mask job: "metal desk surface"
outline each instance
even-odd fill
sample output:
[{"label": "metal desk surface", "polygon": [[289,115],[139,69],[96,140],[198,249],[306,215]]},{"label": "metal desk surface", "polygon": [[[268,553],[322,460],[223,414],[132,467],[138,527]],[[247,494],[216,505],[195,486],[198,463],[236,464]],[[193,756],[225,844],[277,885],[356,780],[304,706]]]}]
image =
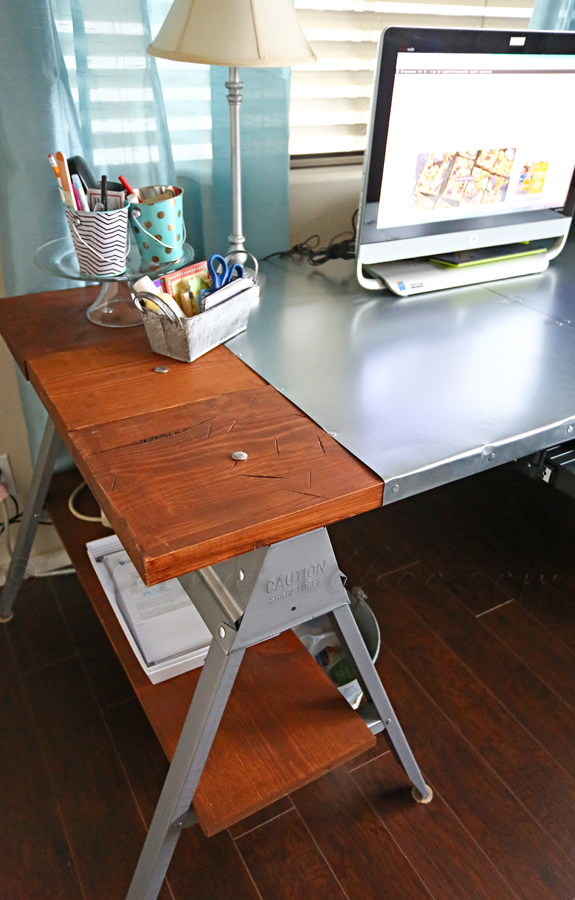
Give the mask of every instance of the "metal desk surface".
[{"label": "metal desk surface", "polygon": [[263,264],[266,283],[258,308],[252,311],[247,331],[227,343],[232,350],[383,479],[385,504],[528,454],[575,436],[575,242],[570,243],[545,274],[402,299],[385,292],[367,292],[356,283],[353,262],[334,261],[319,269],[301,261],[279,260]]}]

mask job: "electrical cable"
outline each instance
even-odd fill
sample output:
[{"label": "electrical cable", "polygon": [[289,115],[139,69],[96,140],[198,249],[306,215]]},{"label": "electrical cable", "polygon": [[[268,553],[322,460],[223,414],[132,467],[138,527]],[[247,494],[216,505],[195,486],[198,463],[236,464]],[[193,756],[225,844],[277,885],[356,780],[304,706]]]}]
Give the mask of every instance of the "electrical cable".
[{"label": "electrical cable", "polygon": [[9,558],[11,558],[13,550],[12,548],[10,536],[10,519],[9,512],[7,504],[7,497],[2,500],[4,528],[3,526],[5,538],[6,548]]},{"label": "electrical cable", "polygon": [[[356,209],[352,216],[351,223],[351,231],[339,233],[332,237],[326,247],[320,247],[320,237],[316,234],[312,235],[304,241],[295,245],[288,250],[275,252],[267,255],[264,260],[275,258],[306,259],[312,266],[317,267],[332,259],[342,259],[349,260],[355,258],[355,244],[357,232],[357,221],[359,209]],[[337,238],[344,238],[338,242]]]},{"label": "electrical cable", "polygon": [[103,524],[102,516],[89,516],[81,513],[75,508],[74,502],[79,493],[87,486],[85,481],[82,481],[74,490],[70,496],[68,502],[68,506],[71,513],[77,518],[83,521],[90,522],[95,522]]}]

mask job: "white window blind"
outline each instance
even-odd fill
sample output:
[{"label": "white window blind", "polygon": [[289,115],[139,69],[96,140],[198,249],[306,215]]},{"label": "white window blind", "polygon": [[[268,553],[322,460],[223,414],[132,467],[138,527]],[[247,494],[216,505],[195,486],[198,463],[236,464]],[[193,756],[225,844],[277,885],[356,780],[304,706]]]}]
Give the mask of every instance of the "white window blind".
[{"label": "white window blind", "polygon": [[290,155],[298,155],[364,151],[378,40],[382,29],[390,25],[510,29],[528,28],[534,0],[466,0],[465,4],[444,0],[438,3],[431,0],[386,2],[382,0],[295,0],[294,5],[307,38],[318,58],[318,64],[293,68],[292,76],[290,126]]}]

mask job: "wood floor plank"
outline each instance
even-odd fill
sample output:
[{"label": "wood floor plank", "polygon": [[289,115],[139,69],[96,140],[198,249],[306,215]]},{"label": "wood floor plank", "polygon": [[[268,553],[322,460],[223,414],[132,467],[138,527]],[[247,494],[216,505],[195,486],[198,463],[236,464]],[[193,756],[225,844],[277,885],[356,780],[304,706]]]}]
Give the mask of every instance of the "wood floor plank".
[{"label": "wood floor plank", "polygon": [[575,868],[553,841],[546,835],[493,771],[449,721],[438,706],[416,684],[389,652],[382,652],[377,667],[420,765],[473,838],[480,844],[494,865],[521,900],[570,900],[575,894]]},{"label": "wood floor plank", "polygon": [[[482,618],[483,625],[510,649],[573,709],[575,709],[575,654],[558,638],[550,632],[533,616],[519,604],[512,602],[489,613]],[[575,605],[573,611],[573,621],[575,624]]]},{"label": "wood floor plank", "polygon": [[231,836],[235,839],[277,817],[293,809],[294,807],[290,795],[281,799],[230,827],[229,832]]},{"label": "wood floor plank", "polygon": [[45,667],[73,655],[76,651],[57,603],[56,603],[47,579],[43,578],[25,580],[19,595],[15,615],[8,632],[13,651],[21,674]]},{"label": "wood floor plank", "polygon": [[[459,659],[467,660],[466,647],[481,648],[484,626],[452,597],[443,585],[428,588],[413,581],[406,581],[399,592],[385,588],[369,598],[385,629],[385,640],[402,663],[510,790],[538,824],[564,851],[566,860],[575,857],[575,780],[551,754],[554,734],[552,717],[529,719],[530,729],[518,722],[485,686],[483,676],[481,681]],[[494,674],[487,679],[493,689],[498,683],[500,696],[513,694],[514,688],[521,701],[523,667],[515,657],[516,667],[503,647],[502,659],[492,648],[489,662]],[[467,629],[462,631],[458,656],[438,638],[439,628],[434,632],[423,623],[428,619],[436,623],[445,608],[450,609],[453,604],[460,606]],[[543,739],[549,748],[549,752],[539,743],[544,733],[550,740]],[[535,694],[540,685],[531,685]],[[575,716],[568,710],[574,723]]]},{"label": "wood floor plank", "polygon": [[134,695],[131,685],[98,619],[82,586],[74,574],[51,579],[51,584],[57,603],[63,614],[83,664],[87,676],[101,709],[120,702]]},{"label": "wood floor plank", "polygon": [[236,843],[253,878],[262,900],[362,900],[344,893],[322,856],[297,812],[293,810],[240,837]]},{"label": "wood floor plank", "polygon": [[86,900],[124,900],[145,835],[144,827],[112,744],[79,662],[72,659],[49,667],[49,676],[43,671],[31,672],[24,681],[26,693],[38,730],[43,751],[74,855]]},{"label": "wood floor plank", "polygon": [[73,858],[47,770],[43,763],[41,750],[27,704],[8,636],[8,626],[0,625],[0,780],[1,814],[0,866],[1,878],[0,895],[8,900],[81,900],[82,895]]},{"label": "wood floor plank", "polygon": [[[445,586],[436,580],[425,583],[405,580],[398,589],[414,611],[437,633],[462,661],[493,693],[525,729],[535,736],[538,742],[575,778],[575,712],[513,653],[489,631],[487,627],[464,608]],[[386,627],[389,627],[388,614],[394,600],[385,602],[386,593],[382,591],[381,598],[385,603]]]},{"label": "wood floor plank", "polygon": [[[228,832],[222,832],[212,838],[206,838],[197,826],[183,830],[167,875],[167,881],[176,900],[230,900],[258,900],[258,895]],[[105,711],[105,717],[118,753],[144,820],[149,826],[168,770],[168,763],[159,743],[138,701],[133,699]]]},{"label": "wood floor plank", "polygon": [[353,777],[410,863],[418,873],[432,896],[444,900],[493,900],[497,897],[516,898],[515,894],[449,808],[439,793],[435,791],[432,803],[425,806],[415,804],[411,796],[411,785],[403,771],[394,760],[390,753],[354,770]]},{"label": "wood floor plank", "polygon": [[419,876],[405,857],[349,773],[341,769],[295,792],[292,800],[346,894],[355,900],[380,900],[384,884],[386,900],[430,900],[430,895]]}]

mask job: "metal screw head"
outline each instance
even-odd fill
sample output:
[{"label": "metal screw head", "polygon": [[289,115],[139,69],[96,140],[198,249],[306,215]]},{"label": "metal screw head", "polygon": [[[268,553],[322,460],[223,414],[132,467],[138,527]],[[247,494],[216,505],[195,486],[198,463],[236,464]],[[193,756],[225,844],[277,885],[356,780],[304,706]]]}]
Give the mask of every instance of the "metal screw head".
[{"label": "metal screw head", "polygon": [[329,431],[327,432],[330,436],[335,437],[337,436],[337,431]]},{"label": "metal screw head", "polygon": [[169,369],[165,366],[158,366],[154,368],[154,372],[163,374],[169,372]]},{"label": "metal screw head", "polygon": [[218,634],[221,639],[224,639],[226,635],[225,628],[222,626],[221,625],[218,629]]},{"label": "metal screw head", "polygon": [[385,726],[386,725],[387,725],[391,724],[391,719],[389,719],[389,718],[384,721]]},{"label": "metal screw head", "polygon": [[243,569],[240,569],[238,573],[238,577],[240,581],[243,581],[245,578],[245,573]]},{"label": "metal screw head", "polygon": [[495,453],[493,452],[489,454],[488,458],[491,462],[495,457]]},{"label": "metal screw head", "polygon": [[236,451],[231,454],[231,458],[237,461],[244,460],[248,458],[248,454],[242,451]]},{"label": "metal screw head", "polygon": [[567,433],[572,433],[573,431],[573,425],[569,425],[567,428]]},{"label": "metal screw head", "polygon": [[398,484],[394,484],[392,488],[392,492],[395,494],[399,492],[399,488],[400,489]]}]

